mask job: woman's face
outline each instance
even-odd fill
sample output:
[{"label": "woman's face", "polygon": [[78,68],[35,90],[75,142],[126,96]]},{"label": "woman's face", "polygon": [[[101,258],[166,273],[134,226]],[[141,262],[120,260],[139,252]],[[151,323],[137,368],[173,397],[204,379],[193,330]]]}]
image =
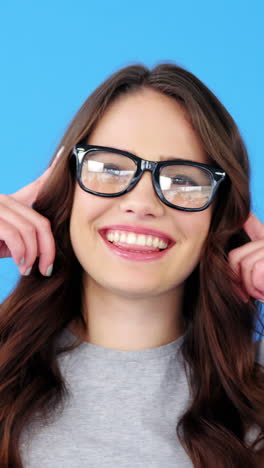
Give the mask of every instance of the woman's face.
[{"label": "woman's face", "polygon": [[[208,234],[212,213],[212,205],[202,212],[186,212],[177,210],[165,205],[157,196],[152,185],[151,173],[147,170],[138,183],[130,192],[115,198],[106,198],[87,193],[76,183],[70,223],[70,237],[75,254],[82,266],[86,281],[94,282],[101,287],[112,293],[129,297],[149,297],[175,291],[182,292],[185,281],[199,262],[202,248]],[[182,106],[172,98],[150,89],[145,89],[136,93],[121,97],[109,106],[87,141],[90,144],[112,147],[128,151],[148,160],[158,161],[172,157],[204,163],[209,163],[198,137],[194,131]],[[175,242],[174,246],[161,258],[150,261],[136,261],[126,259],[115,254],[106,244],[99,233],[99,229],[113,224],[135,225],[158,230],[170,236]]]}]

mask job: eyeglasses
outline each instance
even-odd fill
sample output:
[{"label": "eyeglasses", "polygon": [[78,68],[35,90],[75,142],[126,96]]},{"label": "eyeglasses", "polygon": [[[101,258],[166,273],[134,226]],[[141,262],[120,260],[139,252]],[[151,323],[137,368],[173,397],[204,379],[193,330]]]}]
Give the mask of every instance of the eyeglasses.
[{"label": "eyeglasses", "polygon": [[152,173],[152,180],[154,189],[160,200],[168,206],[179,210],[192,212],[205,210],[214,201],[216,193],[221,183],[226,178],[226,173],[219,167],[180,159],[158,162],[148,161],[129,152],[110,147],[89,145],[80,143],[74,146],[72,154],[76,159],[77,179],[80,187],[85,191],[101,197],[118,197],[132,190],[141,178],[144,172],[148,170]]}]

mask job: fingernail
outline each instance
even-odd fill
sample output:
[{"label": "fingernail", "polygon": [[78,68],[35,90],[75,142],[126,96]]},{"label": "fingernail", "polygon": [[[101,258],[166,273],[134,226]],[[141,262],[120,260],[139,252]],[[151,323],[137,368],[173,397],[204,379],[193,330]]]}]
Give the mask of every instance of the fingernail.
[{"label": "fingernail", "polygon": [[25,258],[22,258],[20,261],[19,266],[22,266],[24,264],[25,260]]},{"label": "fingernail", "polygon": [[51,264],[48,268],[46,272],[46,275],[44,276],[51,276],[53,268],[53,264]]},{"label": "fingernail", "polygon": [[25,271],[24,276],[27,276],[31,273],[32,267],[29,268]]}]

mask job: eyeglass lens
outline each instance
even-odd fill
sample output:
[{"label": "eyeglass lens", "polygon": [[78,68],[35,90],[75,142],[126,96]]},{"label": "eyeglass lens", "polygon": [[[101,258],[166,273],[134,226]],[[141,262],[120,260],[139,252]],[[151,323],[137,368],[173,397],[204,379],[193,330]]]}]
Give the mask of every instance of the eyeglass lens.
[{"label": "eyeglass lens", "polygon": [[[164,198],[172,204],[182,207],[189,208],[200,208],[207,204],[211,194],[213,186],[213,178],[209,171],[194,166],[184,165],[171,165],[162,167],[159,176],[159,182]],[[136,169],[136,163],[128,157],[115,153],[103,151],[90,151],[84,156],[81,175],[81,179],[82,183],[86,188],[95,192],[106,194],[112,194],[120,192],[126,189],[134,176]]]}]

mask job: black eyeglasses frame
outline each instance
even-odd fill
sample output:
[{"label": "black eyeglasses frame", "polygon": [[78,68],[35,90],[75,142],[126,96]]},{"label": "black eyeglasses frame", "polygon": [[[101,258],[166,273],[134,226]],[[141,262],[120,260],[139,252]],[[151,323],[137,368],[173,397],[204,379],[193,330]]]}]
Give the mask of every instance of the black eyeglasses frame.
[{"label": "black eyeglasses frame", "polygon": [[[193,212],[202,211],[208,208],[214,200],[219,187],[226,177],[226,173],[219,167],[187,160],[178,159],[158,162],[146,160],[127,151],[105,146],[91,145],[80,143],[74,146],[71,157],[75,156],[76,162],[76,173],[79,186],[85,191],[92,194],[104,197],[118,197],[129,192],[138,183],[145,171],[150,171],[152,174],[152,180],[154,189],[160,200],[169,207],[182,211]],[[205,169],[210,174],[213,179],[213,186],[210,198],[205,206],[198,208],[186,208],[175,205],[166,200],[159,185],[159,175],[161,168],[173,165],[187,165]],[[126,156],[133,160],[136,165],[136,170],[134,176],[127,188],[120,192],[113,194],[107,194],[90,190],[82,184],[81,175],[83,159],[86,154],[91,151],[103,151],[101,150]]]}]

